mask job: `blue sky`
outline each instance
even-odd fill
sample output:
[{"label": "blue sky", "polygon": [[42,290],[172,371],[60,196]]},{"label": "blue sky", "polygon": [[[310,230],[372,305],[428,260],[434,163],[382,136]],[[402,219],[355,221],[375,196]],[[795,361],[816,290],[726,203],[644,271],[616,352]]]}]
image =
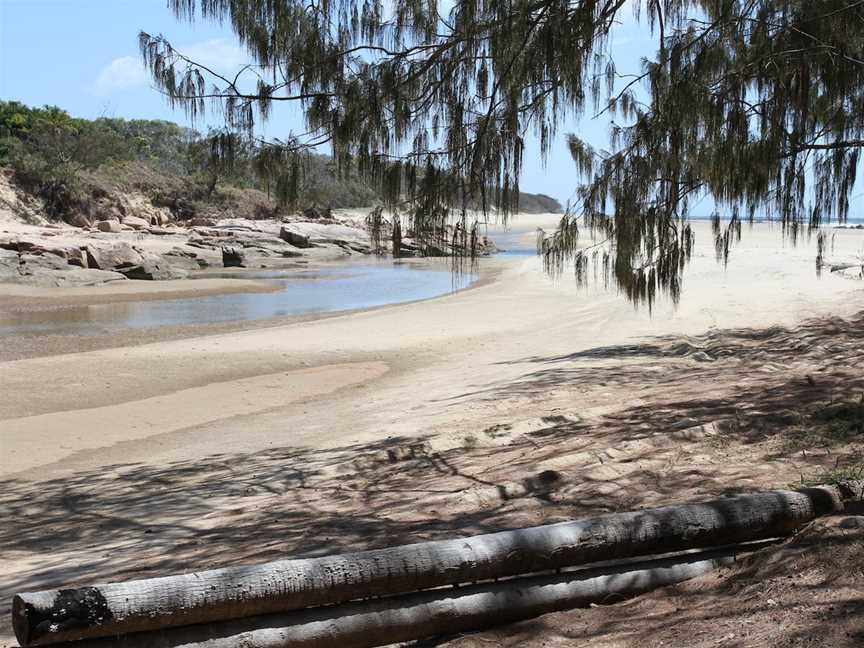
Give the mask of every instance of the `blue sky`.
[{"label": "blue sky", "polygon": [[[228,29],[208,22],[186,23],[177,21],[164,0],[0,0],[0,99],[20,101],[32,105],[56,104],[76,116],[91,118],[102,116],[168,119],[186,124],[184,112],[171,109],[151,86],[141,64],[137,46],[137,36],[140,30],[165,35],[178,50],[224,71],[236,70],[247,58]],[[545,168],[540,162],[539,147],[536,141],[528,141],[522,180],[523,191],[546,193],[566,202],[578,182],[564,139],[567,132],[577,132],[595,146],[604,148],[608,123],[584,118],[579,122],[569,122],[561,129]],[[618,67],[635,70],[640,57],[653,53],[653,45],[646,28],[628,19],[618,28],[613,44]],[[303,127],[296,110],[281,107],[264,128],[264,134],[278,137]]]}]

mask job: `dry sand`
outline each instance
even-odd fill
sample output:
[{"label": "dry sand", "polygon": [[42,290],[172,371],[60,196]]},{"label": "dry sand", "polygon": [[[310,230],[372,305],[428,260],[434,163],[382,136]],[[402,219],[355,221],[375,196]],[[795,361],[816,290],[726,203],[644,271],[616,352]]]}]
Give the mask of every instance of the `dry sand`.
[{"label": "dry sand", "polygon": [[[0,531],[0,602],[16,590],[333,551],[469,533],[786,483],[861,452],[856,439],[809,439],[800,423],[824,406],[861,391],[864,286],[859,282],[814,272],[815,243],[784,244],[778,229],[757,225],[733,251],[727,271],[716,265],[707,223],[697,223],[697,255],[687,273],[680,306],[661,301],[650,314],[598,286],[579,288],[567,277],[550,281],[533,257],[498,258],[483,262],[490,279],[479,287],[437,299],[287,325],[0,362],[0,470],[8,516]],[[863,231],[838,231],[833,255],[849,259],[864,248]],[[537,492],[534,474],[553,469],[562,476],[555,494]],[[526,233],[549,217],[519,220]]]}]

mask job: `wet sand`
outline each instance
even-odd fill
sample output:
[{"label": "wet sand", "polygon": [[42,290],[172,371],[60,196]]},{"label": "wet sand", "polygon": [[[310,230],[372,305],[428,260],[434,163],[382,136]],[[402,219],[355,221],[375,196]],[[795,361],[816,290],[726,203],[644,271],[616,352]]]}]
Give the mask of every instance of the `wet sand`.
[{"label": "wet sand", "polygon": [[142,281],[126,280],[93,286],[71,287],[43,287],[0,283],[0,308],[17,309],[40,309],[122,302],[188,298],[219,294],[272,292],[279,289],[266,282],[239,278],[205,278],[196,279],[181,279],[169,281]]}]

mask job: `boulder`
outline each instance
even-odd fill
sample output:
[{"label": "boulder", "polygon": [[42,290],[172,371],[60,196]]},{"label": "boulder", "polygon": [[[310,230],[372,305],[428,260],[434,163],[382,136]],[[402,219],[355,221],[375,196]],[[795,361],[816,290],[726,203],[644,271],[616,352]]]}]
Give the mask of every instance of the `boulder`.
[{"label": "boulder", "polygon": [[116,271],[120,273],[129,279],[138,280],[167,280],[184,278],[188,276],[187,272],[160,262],[153,261],[148,259],[139,264],[116,267]]},{"label": "boulder", "polygon": [[99,231],[113,233],[118,233],[124,230],[121,225],[118,221],[112,220],[104,220],[96,223],[96,226]]},{"label": "boulder", "polygon": [[246,267],[246,261],[244,253],[236,248],[222,247],[222,257],[223,267]]},{"label": "boulder", "polygon": [[126,216],[121,223],[124,225],[130,227],[136,230],[141,230],[146,229],[150,227],[150,222],[146,219],[135,216]]},{"label": "boulder", "polygon": [[42,256],[49,255],[60,258],[69,264],[81,267],[88,267],[88,262],[87,257],[83,249],[75,246],[57,246],[47,245],[40,241],[36,241],[21,239],[10,240],[0,241],[0,249],[8,250],[37,257]]},{"label": "boulder", "polygon": [[172,268],[190,272],[202,269],[209,265],[207,261],[196,254],[196,253],[179,248],[174,248],[164,255],[163,260],[168,262]]},{"label": "boulder", "polygon": [[89,268],[89,263],[86,250],[82,248],[66,248],[66,259],[69,264],[84,268]]},{"label": "boulder", "polygon": [[53,254],[44,254],[16,253],[11,251],[0,249],[0,282],[8,282],[38,286],[68,286],[95,285],[125,279],[123,275],[115,272],[77,267],[70,264],[61,257]]},{"label": "boulder", "polygon": [[308,236],[284,226],[280,229],[279,238],[296,247],[303,248],[308,248],[312,247],[309,236]]},{"label": "boulder", "polygon": [[195,217],[188,221],[189,225],[195,227],[213,227],[216,223],[211,219],[200,217]]},{"label": "boulder", "polygon": [[69,216],[67,220],[68,224],[80,228],[90,228],[92,224],[89,218],[85,215],[79,212],[80,213],[75,213]]},{"label": "boulder", "polygon": [[129,244],[124,242],[119,242],[106,245],[87,245],[85,249],[88,263],[88,267],[105,270],[112,270],[120,266],[133,266],[141,263],[143,259],[142,255]]}]

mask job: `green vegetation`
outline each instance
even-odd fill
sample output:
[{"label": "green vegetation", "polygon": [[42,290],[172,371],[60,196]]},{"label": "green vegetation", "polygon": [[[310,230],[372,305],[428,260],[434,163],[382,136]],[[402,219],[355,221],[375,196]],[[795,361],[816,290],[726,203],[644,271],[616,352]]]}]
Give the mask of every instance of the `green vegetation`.
[{"label": "green vegetation", "polygon": [[[380,201],[376,193],[355,175],[338,174],[332,158],[307,151],[301,158],[286,161],[288,174],[272,174],[276,159],[262,163],[267,154],[249,137],[228,131],[212,131],[205,135],[168,121],[107,118],[92,120],[74,118],[58,107],[31,108],[16,102],[0,102],[0,165],[13,168],[15,181],[20,187],[43,200],[48,217],[73,221],[77,216],[99,217],[99,210],[117,194],[141,191],[156,205],[169,207],[177,218],[184,219],[200,215],[230,214],[239,217],[270,217],[294,208],[351,208],[371,206]],[[561,211],[560,205],[550,197],[525,195],[526,209],[537,211]],[[278,186],[293,171],[293,189]],[[279,200],[293,191],[294,201]]]},{"label": "green vegetation", "polygon": [[[0,102],[0,164],[13,168],[16,183],[27,191],[43,199],[49,217],[71,219],[80,214],[95,216],[96,201],[117,192],[141,191],[156,204],[170,207],[178,218],[188,218],[200,213],[230,212],[240,216],[271,215],[279,211],[281,207],[272,195],[268,178],[258,175],[254,165],[255,149],[248,138],[222,132],[203,135],[168,121],[107,118],[89,120],[74,118],[57,107],[31,108],[16,102]],[[298,198],[306,206],[357,207],[373,204],[376,199],[375,193],[355,179],[336,178],[328,158],[310,154],[303,160],[306,167]],[[214,151],[214,141],[223,144],[222,150]]]},{"label": "green vegetation", "polygon": [[846,482],[864,481],[864,461],[861,461],[859,456],[859,460],[842,465],[838,462],[834,467],[824,469],[811,475],[801,475],[801,484],[791,484],[792,487],[805,486],[817,486],[827,484],[837,485]]},{"label": "green vegetation", "polygon": [[[211,105],[224,111],[229,128],[251,129],[257,120],[266,120],[275,104],[293,102],[303,109],[308,134],[270,143],[276,157],[289,158],[327,141],[341,168],[355,169],[392,204],[407,204],[416,231],[427,221],[440,228],[445,217],[464,218],[466,205],[497,206],[505,214],[517,204],[525,135],[536,134],[544,154],[566,118],[589,111],[613,116],[609,151],[595,150],[575,135],[568,142],[583,185],[577,209],[540,248],[552,273],[575,261],[577,278],[584,279],[591,260],[634,301],[651,301],[658,290],[677,298],[694,240],[687,216],[696,200],[709,195],[732,222],[715,230],[721,257],[740,232],[740,219],[760,214],[781,220],[787,233],[816,228],[827,218],[846,219],[864,140],[864,3],[857,0],[512,0],[508,2],[465,0],[444,6],[432,0],[349,0],[309,4],[306,0],[168,0],[179,20],[209,20],[231,26],[252,60],[235,75],[221,76],[178,52],[162,35],[139,34],[141,54],[157,87],[190,115],[199,115]],[[611,47],[614,26],[633,16],[656,38],[656,52],[641,61],[641,74],[620,74]],[[580,227],[586,226],[609,244],[587,250],[580,241]]]}]

